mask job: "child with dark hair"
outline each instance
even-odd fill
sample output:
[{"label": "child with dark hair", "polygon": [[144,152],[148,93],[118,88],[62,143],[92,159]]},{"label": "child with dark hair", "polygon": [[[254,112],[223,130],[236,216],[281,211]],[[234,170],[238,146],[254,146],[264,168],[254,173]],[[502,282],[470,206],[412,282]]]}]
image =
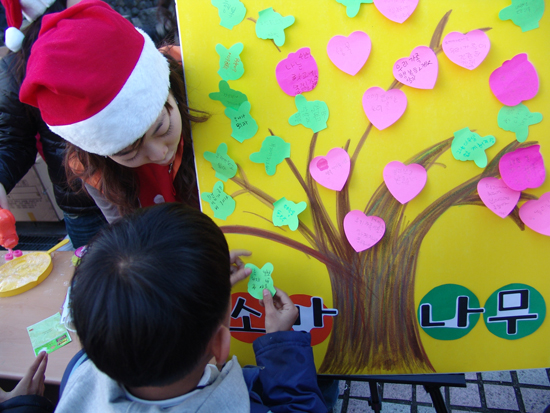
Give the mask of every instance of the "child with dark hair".
[{"label": "child with dark hair", "polygon": [[[62,384],[62,394],[56,412],[150,412],[166,410],[173,412],[296,412],[327,412],[318,384],[309,333],[289,331],[297,317],[297,310],[287,294],[279,289],[273,297],[264,289],[265,323],[267,334],[257,339],[253,344],[258,366],[242,368],[235,357],[226,362],[230,351],[229,315],[231,308],[231,285],[249,275],[238,255],[249,255],[246,251],[229,251],[224,235],[212,220],[201,212],[178,203],[170,203],[148,208],[119,220],[93,240],[74,275],[71,290],[71,305],[74,324],[85,354],[66,374],[71,374]],[[208,362],[214,358],[221,369]]]}]

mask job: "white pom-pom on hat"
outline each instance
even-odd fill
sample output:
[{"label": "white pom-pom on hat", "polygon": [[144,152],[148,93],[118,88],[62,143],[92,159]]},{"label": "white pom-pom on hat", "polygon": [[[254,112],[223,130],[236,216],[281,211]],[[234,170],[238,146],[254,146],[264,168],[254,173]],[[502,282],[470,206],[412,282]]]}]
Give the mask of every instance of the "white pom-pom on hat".
[{"label": "white pom-pom on hat", "polygon": [[23,40],[25,36],[20,30],[15,27],[8,27],[5,32],[5,44],[7,48],[14,52],[18,52],[21,49]]}]

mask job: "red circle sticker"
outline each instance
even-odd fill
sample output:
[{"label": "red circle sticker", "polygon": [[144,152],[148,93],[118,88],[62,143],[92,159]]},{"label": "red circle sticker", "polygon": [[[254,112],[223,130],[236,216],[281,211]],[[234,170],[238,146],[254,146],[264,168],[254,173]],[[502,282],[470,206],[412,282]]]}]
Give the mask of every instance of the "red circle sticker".
[{"label": "red circle sticker", "polygon": [[[307,331],[311,333],[311,345],[314,346],[326,340],[332,330],[333,322],[333,317],[338,314],[338,310],[327,308],[324,304],[322,298],[303,294],[298,294],[289,296],[299,310],[299,316],[294,325],[292,330],[299,331]],[[259,300],[255,299],[249,293],[240,292],[232,294],[232,305],[230,321],[230,328],[232,336],[236,339],[243,342],[251,343],[257,338],[265,334],[265,317],[264,313],[265,309],[259,304]]]}]

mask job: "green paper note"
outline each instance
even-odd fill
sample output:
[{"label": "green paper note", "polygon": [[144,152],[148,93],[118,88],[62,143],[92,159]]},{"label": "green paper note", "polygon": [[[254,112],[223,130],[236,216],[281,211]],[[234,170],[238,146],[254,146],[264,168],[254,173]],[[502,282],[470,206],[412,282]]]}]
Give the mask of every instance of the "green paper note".
[{"label": "green paper note", "polygon": [[521,103],[515,106],[503,106],[499,112],[497,120],[498,122],[498,126],[507,131],[511,131],[515,133],[518,142],[523,142],[527,139],[529,131],[529,126],[541,122],[543,118],[542,114],[537,112],[530,112],[526,106]]},{"label": "green paper note", "polygon": [[243,43],[236,43],[227,50],[223,45],[219,44],[216,45],[216,51],[220,57],[219,64],[220,69],[217,72],[223,80],[238,80],[244,73],[244,67],[239,55],[243,50]]},{"label": "green paper note", "polygon": [[290,157],[290,143],[285,142],[282,138],[270,135],[264,139],[260,151],[250,155],[250,160],[255,163],[264,163],[265,167],[266,173],[271,176],[275,174],[277,165],[278,165],[286,159]]},{"label": "green paper note", "polygon": [[215,176],[219,179],[226,181],[231,178],[235,176],[237,172],[237,166],[235,162],[227,155],[227,150],[228,148],[226,143],[221,143],[218,147],[215,154],[206,150],[203,155],[206,160],[210,162],[213,168],[216,172]]},{"label": "green paper note", "polygon": [[465,161],[473,160],[478,167],[483,168],[487,166],[487,157],[485,150],[494,145],[496,140],[493,136],[489,135],[482,137],[476,133],[469,130],[469,128],[464,128],[454,133],[454,138],[451,147],[452,153],[456,160]]},{"label": "green paper note", "polygon": [[303,95],[300,94],[295,96],[295,104],[298,110],[298,112],[292,115],[289,119],[289,123],[293,126],[300,124],[311,129],[315,133],[327,128],[327,122],[329,115],[328,107],[324,101],[313,101],[309,102]]},{"label": "green paper note", "polygon": [[535,29],[539,27],[539,21],[544,14],[545,4],[544,0],[512,0],[512,4],[499,12],[499,18],[502,20],[512,20],[512,22],[521,28],[522,32],[524,32]]},{"label": "green paper note", "polygon": [[272,216],[272,220],[274,225],[278,227],[285,225],[288,225],[291,230],[294,231],[298,228],[299,222],[298,215],[305,210],[307,206],[306,202],[303,201],[297,204],[291,201],[289,201],[284,197],[274,203],[274,208]]},{"label": "green paper note", "polygon": [[244,18],[246,14],[246,8],[242,2],[238,0],[211,0],[212,5],[218,9],[218,14],[221,20],[220,25],[226,28],[231,30],[234,26],[240,23]]},{"label": "green paper note", "polygon": [[259,299],[263,299],[263,290],[268,289],[272,295],[275,295],[276,291],[273,284],[273,280],[271,275],[274,269],[273,265],[271,263],[267,263],[260,269],[253,264],[248,263],[244,266],[253,270],[249,277],[248,288],[248,293],[253,297]]},{"label": "green paper note", "polygon": [[212,100],[216,100],[221,102],[225,107],[230,107],[234,109],[238,109],[240,105],[244,102],[248,100],[246,95],[236,90],[233,90],[225,80],[221,80],[219,83],[219,92],[214,92],[209,94],[209,96]]},{"label": "green paper note", "polygon": [[218,181],[214,186],[212,193],[206,192],[201,193],[201,199],[209,203],[211,208],[214,212],[214,217],[220,219],[225,220],[230,215],[234,212],[236,204],[234,200],[231,196],[224,192],[224,186],[222,182]]},{"label": "green paper note", "polygon": [[45,350],[48,354],[71,342],[71,338],[67,330],[63,324],[61,324],[61,317],[60,313],[57,313],[31,326],[27,327],[27,329],[35,355],[38,355],[41,351]]},{"label": "green paper note", "polygon": [[285,44],[285,34],[284,30],[290,26],[295,22],[295,18],[292,16],[288,16],[284,17],[280,14],[274,11],[273,8],[268,8],[259,12],[259,16],[255,28],[257,36],[262,39],[272,39],[278,47]]},{"label": "green paper note", "polygon": [[225,109],[225,114],[231,121],[232,132],[231,136],[241,143],[245,140],[252,138],[258,130],[258,126],[256,122],[249,113],[251,108],[250,102],[244,101],[237,110],[229,107]]},{"label": "green paper note", "polygon": [[356,16],[358,14],[360,7],[361,4],[369,3],[373,3],[373,0],[335,0],[339,3],[345,6],[346,6],[346,13],[348,17],[352,18]]}]

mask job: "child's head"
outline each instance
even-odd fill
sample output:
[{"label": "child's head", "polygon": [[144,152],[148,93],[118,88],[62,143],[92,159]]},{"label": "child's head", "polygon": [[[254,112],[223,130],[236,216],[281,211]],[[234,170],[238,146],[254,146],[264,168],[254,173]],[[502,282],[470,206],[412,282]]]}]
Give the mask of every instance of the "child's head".
[{"label": "child's head", "polygon": [[97,367],[118,382],[131,387],[168,385],[184,377],[204,359],[207,347],[213,335],[226,323],[230,296],[230,267],[228,247],[224,235],[211,219],[199,211],[178,203],[155,206],[126,217],[107,228],[94,239],[75,271],[71,291],[71,306],[75,327],[84,350]]}]

